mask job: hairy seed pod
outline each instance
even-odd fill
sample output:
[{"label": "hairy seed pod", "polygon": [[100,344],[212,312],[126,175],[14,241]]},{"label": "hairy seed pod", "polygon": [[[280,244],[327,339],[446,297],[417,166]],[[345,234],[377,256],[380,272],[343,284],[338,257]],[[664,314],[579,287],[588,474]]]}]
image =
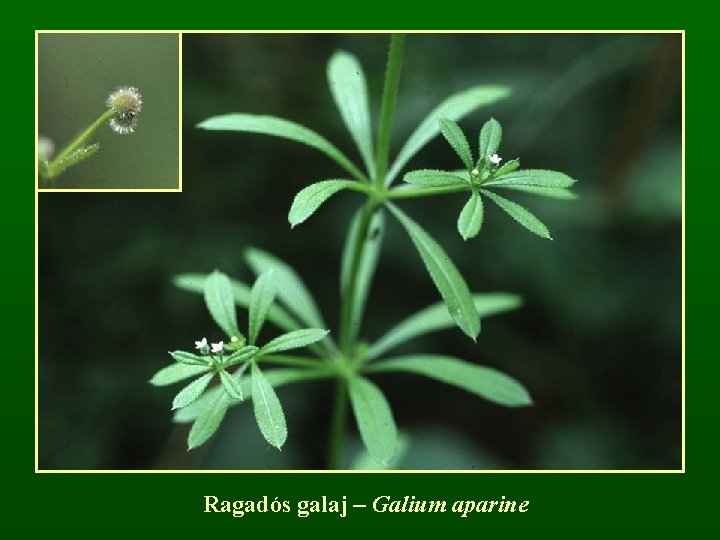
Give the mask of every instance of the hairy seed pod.
[{"label": "hairy seed pod", "polygon": [[142,109],[142,98],[137,87],[126,86],[115,89],[109,96],[106,103],[108,107],[114,112],[114,116],[110,119],[110,126],[117,134],[126,134],[133,133],[137,124],[137,116]]}]

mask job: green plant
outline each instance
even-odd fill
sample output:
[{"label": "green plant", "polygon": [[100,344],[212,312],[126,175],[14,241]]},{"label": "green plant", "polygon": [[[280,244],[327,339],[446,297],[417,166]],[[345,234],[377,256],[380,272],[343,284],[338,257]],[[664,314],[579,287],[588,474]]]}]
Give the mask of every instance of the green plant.
[{"label": "green plant", "polygon": [[[327,467],[340,468],[348,400],[369,456],[378,467],[389,466],[405,444],[398,434],[389,403],[368,376],[390,372],[408,372],[451,384],[502,405],[516,407],[532,404],[528,392],[517,380],[494,369],[435,353],[386,358],[386,353],[398,345],[426,333],[457,326],[473,340],[477,340],[481,318],[519,307],[519,297],[502,293],[472,294],[461,274],[439,244],[395,203],[401,199],[467,192],[471,196],[460,213],[457,226],[465,241],[479,234],[485,212],[481,196],[489,198],[523,226],[544,238],[551,238],[547,228],[527,210],[495,193],[494,189],[522,190],[550,197],[572,198],[568,188],[575,182],[563,173],[540,170],[520,170],[518,159],[502,164],[498,152],[501,136],[501,125],[491,118],[480,131],[477,160],[456,121],[476,109],[509,96],[507,87],[477,86],[449,97],[429,114],[407,141],[390,167],[389,148],[405,40],[404,35],[392,35],[382,98],[377,143],[374,147],[363,68],[352,55],[338,51],[327,64],[330,89],[344,121],[361,154],[366,170],[362,171],[325,138],[303,126],[277,117],[235,114],[212,117],[199,124],[201,129],[252,132],[287,138],[317,148],[339,164],[351,177],[325,180],[306,187],[296,195],[288,215],[292,228],[306,220],[329,198],[343,189],[363,193],[366,201],[351,220],[342,257],[340,329],[337,342],[326,330],[327,325],[303,281],[289,265],[258,249],[246,250],[245,259],[257,278],[252,288],[217,271],[209,275],[185,274],[174,278],[178,288],[203,294],[210,313],[230,342],[214,344],[210,353],[205,339],[195,343],[201,356],[181,351],[170,353],[175,362],[157,373],[150,382],[160,386],[201,375],[175,397],[175,421],[193,422],[188,441],[189,449],[203,444],[218,429],[228,408],[251,396],[259,429],[270,444],[280,449],[287,435],[284,413],[274,390],[285,384],[320,378],[335,378],[336,388]],[[371,344],[358,339],[365,306],[382,244],[386,210],[401,224],[415,246],[443,301],[408,317]],[[417,170],[405,173],[403,187],[391,187],[406,162],[438,133],[442,133],[465,167],[462,171]],[[257,334],[265,319],[286,333],[257,348]],[[236,326],[235,304],[249,310],[248,341]],[[305,357],[285,352],[306,346],[311,354]],[[216,372],[222,383],[207,390]]]},{"label": "green plant", "polygon": [[41,187],[52,186],[55,178],[70,168],[97,153],[100,147],[99,143],[88,144],[99,128],[107,123],[115,133],[123,135],[133,133],[137,124],[137,117],[142,109],[142,98],[137,88],[133,87],[119,87],[108,96],[106,103],[107,109],[91,124],[52,159],[52,142],[45,137],[39,137],[38,165]]}]

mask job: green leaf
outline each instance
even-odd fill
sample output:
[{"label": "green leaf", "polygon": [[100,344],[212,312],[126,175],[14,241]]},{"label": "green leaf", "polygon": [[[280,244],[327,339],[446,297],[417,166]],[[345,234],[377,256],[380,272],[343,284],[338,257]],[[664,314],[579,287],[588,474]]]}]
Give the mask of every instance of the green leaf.
[{"label": "green leaf", "polygon": [[[173,421],[181,423],[193,421],[212,403],[217,399],[218,395],[223,397],[226,403],[226,407],[238,405],[243,402],[239,400],[232,400],[221,387],[215,387],[207,391],[194,402],[185,407],[174,412]],[[303,369],[291,369],[275,369],[265,372],[266,379],[275,389],[287,384],[320,378],[319,372]],[[252,391],[251,376],[243,376],[244,370],[243,366],[230,376],[238,380],[243,396],[251,396]],[[327,372],[321,372],[326,376]]]},{"label": "green leaf", "polygon": [[183,364],[191,365],[208,366],[209,362],[207,358],[198,356],[194,354],[188,352],[182,351],[175,351],[169,353],[174,360]]},{"label": "green leaf", "polygon": [[[352,319],[350,324],[353,340],[357,335],[359,331],[365,304],[376,268],[381,250],[385,224],[385,218],[383,210],[378,210],[372,216],[361,254],[361,259],[358,265]],[[359,227],[363,212],[362,207],[354,216],[349,229],[342,256],[340,286],[342,295],[349,277],[352,254],[351,249],[355,244],[360,233]]]},{"label": "green leaf", "polygon": [[223,367],[226,368],[249,360],[254,357],[259,350],[257,346],[247,346],[230,355],[229,357],[225,359],[223,363]]},{"label": "green leaf", "polygon": [[457,121],[481,106],[489,105],[510,95],[510,89],[503,86],[490,86],[480,85],[450,96],[434,109],[422,122],[409,138],[398,154],[386,178],[386,185],[390,185],[396,176],[411,157],[415,155],[422,147],[439,133],[439,118],[445,118]]},{"label": "green leaf", "polygon": [[216,432],[223,420],[230,402],[228,396],[220,387],[206,393],[192,404],[175,412],[176,416],[183,414],[193,408],[195,409],[193,419],[195,420],[188,436],[188,450],[196,448],[203,444]]},{"label": "green leaf", "polygon": [[398,447],[398,439],[397,430],[391,409],[381,390],[369,380],[358,376],[353,376],[349,381],[349,395],[360,434],[366,448],[372,457],[384,464],[389,463],[396,454]]},{"label": "green leaf", "polygon": [[315,303],[306,286],[296,272],[288,265],[270,254],[255,248],[251,248],[245,251],[245,259],[257,276],[271,268],[275,269],[274,278],[278,292],[278,297],[301,321],[309,326],[318,327],[326,326]]},{"label": "green leaf", "polygon": [[502,126],[493,118],[492,118],[486,122],[481,129],[479,137],[479,161],[484,160],[498,151],[502,137]]},{"label": "green leaf", "polygon": [[[204,294],[204,285],[208,275],[202,274],[198,274],[188,273],[175,276],[173,279],[175,286],[183,290],[196,293]],[[288,313],[277,305],[272,305],[267,315],[267,319],[278,327],[286,331],[292,331],[301,327]],[[235,303],[245,308],[249,307],[251,290],[249,286],[237,280],[231,280],[231,284]]]},{"label": "green leaf", "polygon": [[176,363],[165,367],[155,373],[149,382],[155,386],[166,386],[200,374],[209,370],[211,366],[203,365],[189,365],[182,363]]},{"label": "green leaf", "polygon": [[514,407],[531,405],[532,401],[526,389],[515,379],[493,368],[472,364],[456,358],[437,355],[412,355],[387,359],[371,368],[373,372],[380,372],[401,371],[414,373],[435,379],[448,384],[453,385],[480,396],[488,400],[505,406]]},{"label": "green leaf", "polygon": [[473,161],[471,149],[466,137],[461,128],[452,120],[445,118],[440,118],[440,126],[441,132],[446,140],[455,151],[463,162],[469,173],[473,168]]},{"label": "green leaf", "polygon": [[422,228],[396,206],[388,203],[388,207],[405,228],[419,253],[432,279],[446,304],[451,317],[467,336],[475,340],[480,330],[480,321],[467,285],[457,268],[444,251]]},{"label": "green leaf", "polygon": [[243,400],[243,394],[242,389],[238,381],[224,370],[220,370],[219,373],[222,386],[225,392],[233,399],[239,400]]},{"label": "green leaf", "polygon": [[207,277],[204,286],[204,296],[207,307],[213,319],[218,325],[229,337],[241,335],[237,327],[236,313],[234,303],[234,296],[230,280],[225,274],[216,270]]},{"label": "green leaf", "polygon": [[406,435],[402,433],[398,433],[398,443],[396,453],[390,462],[384,463],[377,460],[364,448],[353,459],[350,466],[350,470],[372,470],[370,471],[395,469],[402,464],[410,449],[410,438]]},{"label": "green leaf", "polygon": [[177,394],[173,401],[172,409],[176,409],[184,407],[196,400],[206,388],[214,376],[214,372],[206,374],[190,383]]},{"label": "green leaf", "polygon": [[250,345],[254,345],[265,320],[267,314],[275,298],[277,291],[276,285],[274,279],[274,270],[271,268],[262,273],[256,280],[251,291],[249,310],[249,341]]},{"label": "green leaf", "polygon": [[343,51],[337,51],[328,62],[327,71],[328,83],[334,99],[343,120],[358,148],[370,175],[374,169],[374,161],[371,124],[367,91],[365,76],[360,63],[355,56]]},{"label": "green leaf", "polygon": [[99,142],[94,144],[78,148],[60,159],[50,162],[48,165],[53,177],[59,175],[71,167],[94,155],[100,148]]},{"label": "green leaf", "polygon": [[[440,302],[427,307],[405,319],[391,329],[371,346],[367,355],[367,359],[372,359],[401,344],[428,333],[451,328],[455,325],[444,303]],[[480,318],[484,318],[516,309],[522,304],[521,298],[516,295],[500,292],[475,294],[472,298]]]},{"label": "green leaf", "polygon": [[434,187],[459,186],[464,186],[470,189],[469,183],[467,179],[454,173],[438,170],[432,170],[425,169],[408,172],[402,179],[407,183],[415,185]]},{"label": "green leaf", "polygon": [[481,192],[487,196],[497,204],[502,209],[515,220],[523,226],[540,237],[552,240],[550,233],[546,226],[537,218],[525,208],[488,190],[481,189]]},{"label": "green leaf", "polygon": [[196,126],[207,130],[237,131],[263,134],[280,137],[302,143],[321,151],[358,179],[366,179],[365,175],[339,150],[322,136],[311,130],[299,124],[278,117],[235,113],[208,118]]},{"label": "green leaf", "polygon": [[499,177],[503,175],[514,171],[520,167],[520,161],[517,159],[513,159],[508,161],[497,169],[495,173],[495,177]]},{"label": "green leaf", "polygon": [[495,185],[494,188],[509,189],[546,197],[562,200],[574,200],[578,198],[576,194],[565,188],[531,186],[509,185]]},{"label": "green leaf", "polygon": [[346,180],[327,180],[315,183],[303,189],[295,196],[289,212],[288,219],[293,228],[307,219],[329,198],[336,193],[341,190],[355,187],[358,182]]},{"label": "green leaf", "polygon": [[255,363],[251,365],[252,375],[252,386],[253,406],[256,420],[261,432],[266,440],[273,446],[280,449],[287,439],[287,429],[284,414],[279,400],[273,388]]},{"label": "green leaf", "polygon": [[575,184],[576,181],[570,177],[560,172],[544,170],[525,169],[506,174],[501,177],[490,180],[484,183],[482,187],[499,186],[531,186],[553,188],[568,188]]},{"label": "green leaf", "polygon": [[257,355],[269,354],[303,347],[321,340],[330,332],[328,330],[320,329],[302,329],[287,333],[276,338],[266,344],[258,351]]},{"label": "green leaf", "polygon": [[483,219],[483,204],[479,195],[474,191],[470,198],[464,206],[459,216],[457,226],[460,234],[464,240],[475,237],[478,233],[482,225]]}]

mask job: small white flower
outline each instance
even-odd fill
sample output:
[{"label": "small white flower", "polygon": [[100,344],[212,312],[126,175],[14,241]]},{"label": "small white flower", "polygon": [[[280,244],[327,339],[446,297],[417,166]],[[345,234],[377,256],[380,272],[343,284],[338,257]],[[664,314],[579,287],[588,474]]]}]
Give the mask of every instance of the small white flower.
[{"label": "small white flower", "polygon": [[211,344],[211,351],[214,353],[219,353],[223,351],[224,342],[220,340],[220,342]]},{"label": "small white flower", "polygon": [[199,350],[207,347],[207,340],[204,336],[201,341],[195,341],[195,348]]},{"label": "small white flower", "polygon": [[477,176],[479,173],[478,169],[476,168],[474,168],[471,172],[472,176]]},{"label": "small white flower", "polygon": [[233,343],[238,341],[238,338],[236,336],[232,336],[231,338],[231,342],[233,342]]},{"label": "small white flower", "polygon": [[498,165],[502,160],[502,158],[496,153],[490,156],[489,155],[489,159],[493,164]]}]

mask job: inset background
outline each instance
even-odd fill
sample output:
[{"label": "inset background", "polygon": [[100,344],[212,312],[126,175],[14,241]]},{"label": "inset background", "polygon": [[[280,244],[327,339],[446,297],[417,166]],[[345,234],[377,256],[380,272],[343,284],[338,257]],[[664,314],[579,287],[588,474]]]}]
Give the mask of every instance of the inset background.
[{"label": "inset background", "polygon": [[138,189],[179,189],[179,144],[178,140],[179,112],[179,37],[173,33],[136,34],[132,33],[105,34],[39,33],[38,38],[38,112],[39,134],[52,138],[57,152],[100,116],[105,109],[107,96],[119,86],[136,86],[143,98],[143,110],[138,116],[138,126],[134,134],[116,135],[107,124],[100,129],[92,140],[101,144],[98,154],[71,168],[56,179],[53,187],[61,188]]}]

